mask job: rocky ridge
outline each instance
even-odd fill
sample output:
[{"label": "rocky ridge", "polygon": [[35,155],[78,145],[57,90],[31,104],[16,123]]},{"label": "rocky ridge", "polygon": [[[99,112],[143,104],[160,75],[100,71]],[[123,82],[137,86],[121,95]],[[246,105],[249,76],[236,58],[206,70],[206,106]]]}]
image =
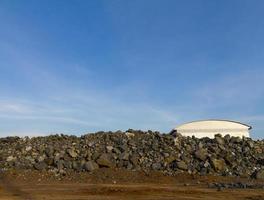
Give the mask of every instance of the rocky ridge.
[{"label": "rocky ridge", "polygon": [[216,135],[214,139],[205,138],[201,139],[180,136],[174,137],[168,134],[162,134],[158,132],[147,131],[147,132],[132,130],[131,129],[125,132],[101,132],[80,136],[54,135],[43,137],[28,138],[10,137],[0,139],[0,169],[4,170],[15,169],[40,170],[47,170],[52,171],[58,175],[62,175],[67,174],[67,171],[85,171],[90,172],[102,168],[124,168],[130,170],[141,170],[147,172],[151,170],[160,171],[168,175],[173,175],[184,172],[191,174],[207,175],[208,174],[228,176],[253,177],[259,179],[264,179],[264,140],[260,141],[255,141],[249,138],[244,138]]}]

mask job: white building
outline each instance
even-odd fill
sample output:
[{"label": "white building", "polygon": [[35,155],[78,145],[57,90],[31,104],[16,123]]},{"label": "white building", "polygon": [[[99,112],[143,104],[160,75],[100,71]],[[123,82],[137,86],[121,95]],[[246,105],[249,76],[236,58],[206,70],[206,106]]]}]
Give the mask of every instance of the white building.
[{"label": "white building", "polygon": [[198,138],[208,137],[213,139],[216,134],[220,134],[224,136],[228,134],[231,136],[240,137],[249,137],[249,131],[252,127],[248,125],[239,122],[227,120],[211,119],[213,120],[205,120],[195,121],[183,124],[179,126],[172,130],[171,134],[175,134],[179,133],[184,136],[194,136]]}]

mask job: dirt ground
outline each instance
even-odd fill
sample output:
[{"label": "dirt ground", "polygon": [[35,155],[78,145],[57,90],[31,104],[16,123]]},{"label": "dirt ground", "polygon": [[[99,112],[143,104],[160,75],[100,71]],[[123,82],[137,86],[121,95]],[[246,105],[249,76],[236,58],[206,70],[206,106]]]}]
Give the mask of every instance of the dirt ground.
[{"label": "dirt ground", "polygon": [[226,189],[219,191],[216,189],[207,188],[209,183],[219,182],[232,183],[236,182],[255,183],[263,183],[263,181],[258,181],[247,179],[232,178],[211,176],[194,176],[181,174],[174,177],[165,176],[160,173],[152,173],[134,172],[121,170],[101,169],[92,173],[71,173],[61,178],[56,177],[51,173],[45,172],[15,171],[2,173],[0,180],[0,199],[3,200],[138,200],[163,200],[200,200],[208,199],[233,200],[237,199],[246,200],[264,200],[264,189]]}]

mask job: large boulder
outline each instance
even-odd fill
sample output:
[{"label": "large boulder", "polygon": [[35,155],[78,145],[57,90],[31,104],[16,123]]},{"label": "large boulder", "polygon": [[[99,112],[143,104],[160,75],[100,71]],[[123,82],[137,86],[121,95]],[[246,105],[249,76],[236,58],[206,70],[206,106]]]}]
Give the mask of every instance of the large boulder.
[{"label": "large boulder", "polygon": [[195,152],[195,157],[201,160],[201,161],[205,161],[207,159],[208,155],[208,153],[206,149],[201,148],[200,150],[199,148],[199,150]]},{"label": "large boulder", "polygon": [[71,149],[67,149],[67,153],[73,158],[75,158],[79,155],[78,154],[75,149],[69,148]]},{"label": "large boulder", "polygon": [[217,171],[223,171],[225,169],[226,165],[225,161],[222,159],[213,159],[211,160],[212,164],[212,165],[216,172]]},{"label": "large boulder", "polygon": [[47,164],[43,161],[36,163],[34,166],[35,169],[40,170],[45,170],[47,168]]},{"label": "large boulder", "polygon": [[104,167],[114,168],[116,165],[115,161],[112,156],[111,154],[107,154],[105,153],[101,155],[97,161],[96,161],[99,166]]},{"label": "large boulder", "polygon": [[180,162],[176,162],[177,168],[181,169],[182,170],[188,170],[188,168],[187,164],[183,161],[178,161]]},{"label": "large boulder", "polygon": [[258,179],[264,179],[264,169],[261,169],[255,172],[255,178]]},{"label": "large boulder", "polygon": [[92,161],[89,161],[85,163],[84,166],[85,170],[88,171],[93,171],[99,168],[98,164],[96,162]]},{"label": "large boulder", "polygon": [[220,145],[224,145],[225,143],[224,137],[223,139],[221,136],[222,135],[215,135],[215,139],[218,144]]}]

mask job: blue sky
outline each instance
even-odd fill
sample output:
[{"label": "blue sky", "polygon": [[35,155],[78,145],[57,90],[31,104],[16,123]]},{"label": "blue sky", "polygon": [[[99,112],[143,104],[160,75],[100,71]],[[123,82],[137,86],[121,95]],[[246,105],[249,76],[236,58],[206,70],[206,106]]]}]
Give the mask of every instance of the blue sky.
[{"label": "blue sky", "polygon": [[141,0],[125,1],[121,0],[69,1],[0,0],[0,136],[13,135],[43,135],[53,133],[83,134],[89,132],[104,130],[149,129],[167,132],[179,124],[191,120],[214,118],[225,118],[244,122],[253,126],[252,135],[256,138],[263,138],[264,130],[264,19],[264,2],[260,0],[224,0],[220,1],[202,0],[187,0],[183,1],[167,0]]}]

